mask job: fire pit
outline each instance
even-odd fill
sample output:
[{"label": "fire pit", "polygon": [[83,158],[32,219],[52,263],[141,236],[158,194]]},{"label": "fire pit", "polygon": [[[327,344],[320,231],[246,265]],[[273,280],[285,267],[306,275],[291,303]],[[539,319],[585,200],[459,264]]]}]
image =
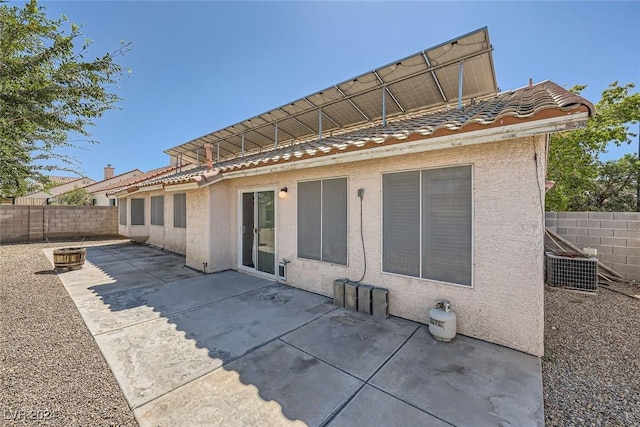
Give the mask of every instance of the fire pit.
[{"label": "fire pit", "polygon": [[82,268],[86,258],[86,248],[63,248],[61,249],[57,249],[53,251],[54,267],[55,267],[54,271],[57,273],[72,270],[77,270]]}]

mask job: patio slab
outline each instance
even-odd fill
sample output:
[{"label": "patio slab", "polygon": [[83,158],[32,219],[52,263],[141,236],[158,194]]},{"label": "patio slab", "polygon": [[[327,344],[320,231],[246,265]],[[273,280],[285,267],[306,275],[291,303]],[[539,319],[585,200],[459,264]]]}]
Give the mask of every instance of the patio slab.
[{"label": "patio slab", "polygon": [[[504,425],[531,426],[543,425],[542,386],[539,358],[460,335],[448,344],[433,340],[425,326],[399,318],[380,319],[334,307],[329,298],[233,271],[204,275],[183,267],[184,257],[129,242],[89,248],[90,260],[83,269],[58,275],[80,311],[141,425],[300,425],[319,426],[366,425],[485,426]],[[180,278],[185,269],[189,277]]]},{"label": "patio slab", "polygon": [[331,427],[359,427],[382,426],[423,427],[450,427],[451,425],[398,399],[367,384],[357,394],[329,425]]},{"label": "patio slab", "polygon": [[92,334],[99,334],[159,317],[165,317],[183,311],[271,285],[272,282],[245,275],[232,271],[211,275],[201,275],[197,277],[113,292],[103,292],[103,287],[99,286],[88,288],[93,292],[80,296],[76,300],[76,304]]},{"label": "patio slab", "polygon": [[182,425],[187,419],[189,425],[256,425],[271,426],[300,425],[319,426],[327,419],[359,389],[363,383],[355,378],[277,339],[245,356],[135,410],[135,415],[141,426]]},{"label": "patio slab", "polygon": [[422,326],[411,338],[369,382],[376,387],[454,425],[475,427],[504,425],[533,426],[544,425],[542,389],[540,360],[536,357],[503,347],[460,335],[448,343],[439,342],[430,335],[426,326]]},{"label": "patio slab", "polygon": [[324,297],[281,285],[274,285],[186,311],[119,329],[96,336],[96,340],[101,348],[131,406],[135,408],[177,387],[229,362],[291,330],[304,324],[334,309],[329,300]]},{"label": "patio slab", "polygon": [[420,325],[408,320],[392,317],[385,319],[378,319],[362,313],[339,309],[284,336],[282,340],[362,380],[368,380],[404,343]]}]

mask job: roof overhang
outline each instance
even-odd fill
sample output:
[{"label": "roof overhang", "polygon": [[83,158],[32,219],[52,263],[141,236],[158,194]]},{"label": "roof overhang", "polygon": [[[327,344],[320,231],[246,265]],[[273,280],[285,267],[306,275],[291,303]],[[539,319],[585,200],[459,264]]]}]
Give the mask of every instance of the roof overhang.
[{"label": "roof overhang", "polygon": [[155,191],[163,191],[167,192],[184,191],[203,188],[215,183],[223,179],[222,171],[207,171],[201,175],[195,176],[186,181],[160,183],[148,185],[144,185],[144,183],[138,186],[132,186],[112,194],[119,198],[127,196],[135,192],[135,193]]},{"label": "roof overhang", "polygon": [[278,164],[225,172],[223,179],[231,179],[287,171],[367,160],[466,146],[476,145],[540,135],[574,130],[583,127],[590,114],[586,107],[571,114],[533,120],[523,120],[519,122],[466,132],[461,131],[447,135],[424,137],[418,134],[413,135],[408,141],[400,143],[392,142],[386,145],[319,157],[282,162]]}]

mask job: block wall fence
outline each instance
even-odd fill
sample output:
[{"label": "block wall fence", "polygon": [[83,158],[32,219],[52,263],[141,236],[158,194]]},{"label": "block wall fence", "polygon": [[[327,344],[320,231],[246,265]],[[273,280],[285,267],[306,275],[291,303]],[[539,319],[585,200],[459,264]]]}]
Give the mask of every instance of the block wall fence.
[{"label": "block wall fence", "polygon": [[54,206],[0,205],[0,243],[38,242],[50,238],[73,238],[82,237],[113,236],[118,235],[118,207],[74,206]]},{"label": "block wall fence", "polygon": [[630,280],[640,281],[640,212],[545,212],[546,226],[554,231],[581,249],[588,247],[597,249],[598,253],[597,258],[606,265]]}]

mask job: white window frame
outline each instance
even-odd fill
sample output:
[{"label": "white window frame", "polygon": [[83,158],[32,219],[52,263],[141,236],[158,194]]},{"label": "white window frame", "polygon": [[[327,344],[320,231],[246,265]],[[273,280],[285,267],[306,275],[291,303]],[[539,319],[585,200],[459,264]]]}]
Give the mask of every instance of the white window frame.
[{"label": "white window frame", "polygon": [[[136,198],[130,198],[129,201],[129,210],[130,218],[129,222],[131,226],[145,226],[146,224],[146,207],[145,198],[143,197],[140,197]],[[133,221],[133,201],[135,200],[142,200],[142,224],[134,224]]]},{"label": "white window frame", "polygon": [[[412,279],[425,282],[436,283],[458,287],[466,289],[474,289],[475,285],[475,168],[473,163],[462,163],[458,164],[430,167],[426,167],[388,171],[380,173],[380,269],[380,273],[384,275],[394,276]],[[465,166],[471,166],[471,204],[471,273],[470,271],[471,279],[469,285],[462,284],[427,278],[422,277],[384,271],[384,240],[384,230],[383,223],[384,207],[383,180],[384,175],[406,172],[464,167]],[[419,231],[420,235],[419,256],[420,262],[419,271],[422,272],[422,179],[420,179],[420,212]]]},{"label": "white window frame", "polygon": [[[298,213],[299,193],[296,198],[296,205],[295,209],[296,215],[296,258],[300,260],[347,267],[349,266],[350,255],[349,246],[350,220],[350,201],[349,197],[350,191],[350,181],[348,176],[333,176],[329,177],[317,178],[312,179],[300,180],[296,182],[296,194],[298,191],[298,184],[300,183],[321,181],[337,179],[346,179],[346,193],[347,197],[346,202],[346,218],[347,228],[345,237],[346,243],[346,262],[345,264],[319,259],[300,257],[298,253],[298,231],[299,223]],[[322,225],[324,209],[321,209],[320,218],[320,252],[322,257],[323,240]],[[323,187],[321,183],[321,190],[320,197],[322,202],[323,192]]]},{"label": "white window frame", "polygon": [[[237,189],[236,195],[237,203],[237,212],[236,223],[237,221],[236,238],[237,243],[236,258],[238,271],[246,272],[256,276],[272,279],[277,276],[279,262],[278,258],[279,226],[279,216],[278,218],[279,204],[284,201],[278,197],[278,189],[274,186],[267,186],[263,187],[253,187]],[[266,192],[273,191],[275,203],[274,206],[274,224],[275,242],[274,246],[275,256],[275,274],[266,273],[255,268],[251,268],[243,265],[242,260],[242,211],[243,207],[242,202],[242,193],[249,193]]]},{"label": "white window frame", "polygon": [[[186,192],[177,192],[173,194],[172,203],[172,209],[173,207],[172,214],[173,212],[172,224],[174,228],[186,229],[187,227],[187,215],[186,217],[187,209],[187,203],[186,205],[187,199]],[[179,195],[184,195],[184,226],[180,225],[176,225],[176,214],[175,216],[176,208],[176,196]]]},{"label": "white window frame", "polygon": [[[118,203],[118,209],[119,225],[123,226],[127,226],[128,224],[128,209],[127,207],[128,203],[126,198],[125,198],[120,202],[122,203]],[[124,213],[124,222],[122,221],[123,217],[123,211]]]},{"label": "white window frame", "polygon": [[[165,219],[164,221],[165,216],[164,195],[156,195],[154,196],[150,196],[150,225],[157,226],[164,226]],[[162,203],[160,203],[160,206],[162,218],[162,222],[160,223],[154,223],[154,199],[158,200],[157,199],[157,198],[161,198]]]}]

